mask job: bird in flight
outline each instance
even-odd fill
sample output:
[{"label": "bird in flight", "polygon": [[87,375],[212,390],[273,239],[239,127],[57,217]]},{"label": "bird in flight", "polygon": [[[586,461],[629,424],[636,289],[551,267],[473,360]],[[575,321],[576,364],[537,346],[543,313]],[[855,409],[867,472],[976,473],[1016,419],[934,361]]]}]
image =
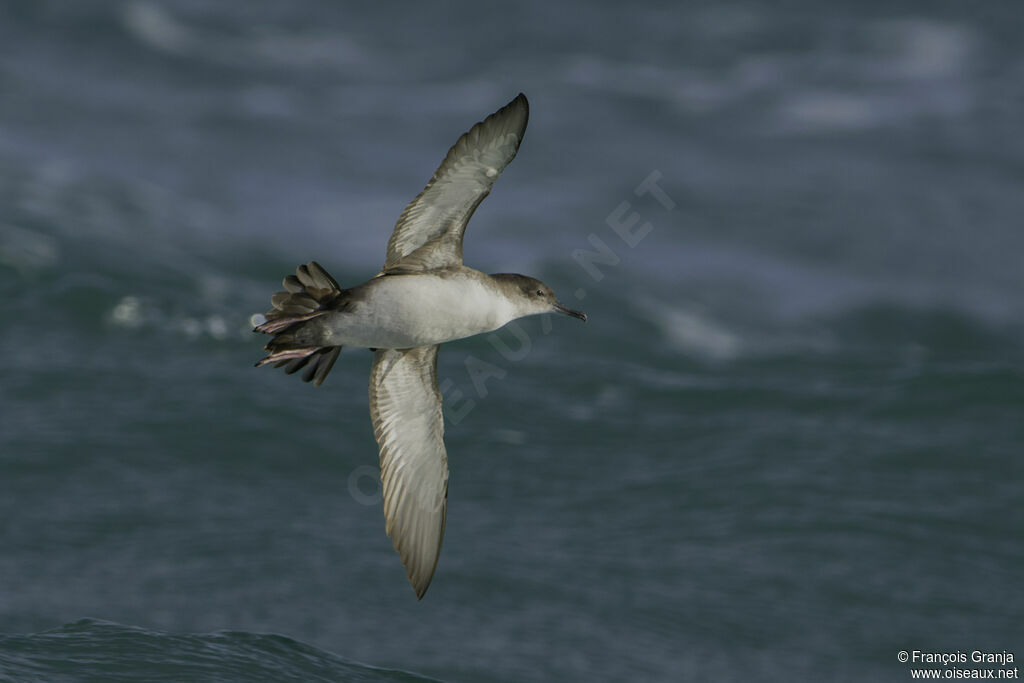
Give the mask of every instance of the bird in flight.
[{"label": "bird in flight", "polygon": [[271,296],[272,307],[255,331],[273,336],[263,349],[268,353],[257,365],[273,364],[291,374],[304,369],[302,379],[318,386],[326,379],[343,346],[370,348],[374,352],[369,384],[369,409],[378,446],[386,528],[418,598],[425,594],[438,562],[445,528],[448,478],[441,396],[438,386],[437,363],[439,344],[495,330],[518,318],[554,311],[586,321],[586,315],[562,305],[548,286],[531,277],[507,273],[488,275],[462,264],[462,245],[467,223],[504,168],[515,157],[527,126],[529,107],[526,97],[522,94],[474,126],[454,144],[423,190],[403,209],[388,243],[383,269],[371,280],[345,290],[314,260],[283,279],[284,290]]}]

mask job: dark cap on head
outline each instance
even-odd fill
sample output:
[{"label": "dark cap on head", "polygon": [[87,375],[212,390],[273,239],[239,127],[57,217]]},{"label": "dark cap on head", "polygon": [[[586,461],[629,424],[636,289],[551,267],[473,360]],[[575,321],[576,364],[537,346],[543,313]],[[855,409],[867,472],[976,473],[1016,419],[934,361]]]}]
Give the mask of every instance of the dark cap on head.
[{"label": "dark cap on head", "polygon": [[540,313],[552,311],[580,319],[585,322],[587,318],[586,314],[569,308],[560,303],[555,296],[551,288],[535,278],[518,274],[502,273],[490,276],[500,282],[509,283],[515,286],[525,298],[536,301],[539,305],[534,313]]}]

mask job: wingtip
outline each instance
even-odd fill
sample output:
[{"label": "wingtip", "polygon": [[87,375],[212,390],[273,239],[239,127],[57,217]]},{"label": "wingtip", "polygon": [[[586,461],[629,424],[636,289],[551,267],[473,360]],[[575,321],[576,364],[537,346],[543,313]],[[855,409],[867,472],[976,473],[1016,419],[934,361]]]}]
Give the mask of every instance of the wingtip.
[{"label": "wingtip", "polygon": [[528,121],[530,108],[528,99],[524,93],[521,92],[488,118],[497,117],[501,115],[507,115],[518,110],[522,112],[522,117]]},{"label": "wingtip", "polygon": [[418,600],[422,601],[432,582],[433,574],[424,581],[421,580],[421,585],[415,584],[410,576],[409,580]]},{"label": "wingtip", "polygon": [[507,104],[488,118],[502,118],[506,123],[505,125],[513,126],[518,137],[518,141],[516,145],[516,151],[523,137],[530,118],[530,109],[529,102],[525,94],[521,92]]},{"label": "wingtip", "polygon": [[528,117],[529,113],[529,102],[526,96],[522,91],[510,102],[510,105],[517,105],[522,107],[525,111]]}]

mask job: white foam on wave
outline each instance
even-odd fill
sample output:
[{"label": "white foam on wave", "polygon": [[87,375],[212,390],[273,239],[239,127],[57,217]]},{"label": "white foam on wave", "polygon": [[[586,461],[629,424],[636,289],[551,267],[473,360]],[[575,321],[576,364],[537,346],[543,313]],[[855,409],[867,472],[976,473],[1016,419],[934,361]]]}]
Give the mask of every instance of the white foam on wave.
[{"label": "white foam on wave", "polygon": [[128,32],[145,45],[161,52],[189,56],[229,65],[244,66],[248,65],[305,68],[321,67],[342,69],[370,62],[364,50],[347,35],[336,31],[288,31],[276,26],[256,26],[244,33],[229,35],[195,26],[175,16],[159,4],[145,0],[137,0],[124,4],[121,13],[121,22]]},{"label": "white foam on wave", "polygon": [[[749,111],[777,118],[777,127],[789,132],[865,129],[900,123],[919,116],[954,117],[969,111],[975,99],[971,82],[982,46],[981,38],[967,25],[922,18],[869,22],[843,31],[834,37],[823,34],[818,42],[803,52],[737,50],[734,63],[707,65],[685,61],[654,63],[585,53],[573,55],[561,66],[560,80],[573,85],[622,95],[666,102],[681,110],[702,115],[757,102]],[[753,15],[710,12],[707,18],[707,34],[741,35],[777,32],[778,27]],[[709,40],[705,34],[694,39]]]},{"label": "white foam on wave", "polygon": [[979,48],[979,39],[975,32],[965,25],[922,18],[881,21],[867,28],[869,40],[881,57],[877,64],[879,76],[887,78],[895,77],[909,80],[942,79],[959,76],[973,65]]},{"label": "white foam on wave", "polygon": [[118,303],[112,308],[109,314],[110,321],[115,325],[132,329],[141,327],[143,323],[142,307],[140,299],[137,296],[123,296]]},{"label": "white foam on wave", "polygon": [[198,42],[194,33],[184,24],[173,17],[156,3],[139,1],[128,3],[122,8],[122,21],[132,34],[148,45],[164,52],[184,53],[193,50]]},{"label": "white foam on wave", "polygon": [[726,74],[691,66],[674,66],[626,61],[615,61],[594,54],[577,54],[562,65],[560,79],[573,85],[610,92],[620,95],[668,102],[684,110],[694,112],[711,112],[737,101],[775,80],[775,71],[772,63],[766,62],[757,64],[745,62],[738,68]]},{"label": "white foam on wave", "polygon": [[736,358],[742,350],[742,344],[739,336],[710,320],[691,311],[679,310],[666,311],[662,319],[662,328],[669,341],[685,351],[714,360],[730,360]]},{"label": "white foam on wave", "polygon": [[666,342],[677,350],[704,360],[720,361],[731,360],[739,356],[744,347],[740,336],[706,314],[699,313],[695,310],[677,306],[648,301],[642,307],[648,318],[661,332]]},{"label": "white foam on wave", "polygon": [[798,123],[803,130],[852,130],[868,128],[879,124],[889,117],[893,108],[892,103],[880,98],[862,93],[814,90],[797,93],[784,99],[778,108],[778,112],[784,120],[793,123]]},{"label": "white foam on wave", "polygon": [[[803,63],[787,79],[794,89],[781,94],[776,110],[784,129],[809,132],[862,129],[903,123],[924,117],[957,117],[969,112],[976,98],[971,77],[981,41],[966,25],[920,18],[873,22],[813,56],[819,64]],[[825,80],[831,82],[827,87],[820,84]]]},{"label": "white foam on wave", "polygon": [[185,314],[179,313],[170,313],[150,297],[129,294],[122,297],[110,308],[105,317],[108,324],[125,330],[136,331],[151,330],[176,336],[188,341],[195,341],[203,339],[218,341],[233,340],[252,340],[251,321],[239,315],[210,312],[191,311]]}]

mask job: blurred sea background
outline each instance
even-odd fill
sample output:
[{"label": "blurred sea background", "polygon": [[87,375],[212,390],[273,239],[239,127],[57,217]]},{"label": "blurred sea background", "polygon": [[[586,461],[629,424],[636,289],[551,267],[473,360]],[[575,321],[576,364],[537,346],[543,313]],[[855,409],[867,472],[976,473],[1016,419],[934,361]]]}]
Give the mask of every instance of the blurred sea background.
[{"label": "blurred sea background", "polygon": [[[0,3],[0,681],[238,680],[649,681],[907,680],[899,650],[1024,652],[1024,488],[1024,221],[1024,9],[1018,3],[728,2],[342,5],[334,2],[46,1]],[[346,350],[321,389],[252,364],[262,355],[251,321],[297,264],[316,258],[345,286],[376,274],[394,221],[461,133],[522,91],[531,99],[531,122],[520,152],[473,218],[465,245],[465,263],[485,271],[539,276],[591,320],[524,320],[525,342],[510,330],[447,345],[441,350],[451,474],[446,541],[431,589],[418,603],[384,531],[366,392],[370,353]],[[636,189],[653,178],[665,195]]]}]

